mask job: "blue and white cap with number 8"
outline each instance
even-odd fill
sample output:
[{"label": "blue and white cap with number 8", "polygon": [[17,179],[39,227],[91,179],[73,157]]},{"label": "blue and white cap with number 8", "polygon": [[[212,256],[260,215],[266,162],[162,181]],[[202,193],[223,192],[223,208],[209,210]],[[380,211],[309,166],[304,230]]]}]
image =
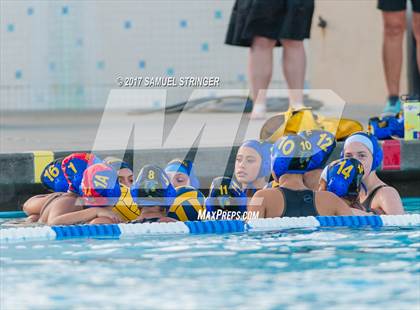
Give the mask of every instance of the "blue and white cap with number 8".
[{"label": "blue and white cap with number 8", "polygon": [[308,171],[308,169],[311,157],[312,145],[309,141],[298,135],[292,134],[281,137],[273,146],[271,157],[271,168],[273,177],[277,180],[284,174],[302,174]]},{"label": "blue and white cap with number 8", "polygon": [[133,198],[140,207],[147,207],[158,206],[168,208],[171,206],[176,196],[176,191],[170,182],[166,173],[159,166],[153,165],[146,165],[141,170],[135,182],[131,188],[131,194]]}]

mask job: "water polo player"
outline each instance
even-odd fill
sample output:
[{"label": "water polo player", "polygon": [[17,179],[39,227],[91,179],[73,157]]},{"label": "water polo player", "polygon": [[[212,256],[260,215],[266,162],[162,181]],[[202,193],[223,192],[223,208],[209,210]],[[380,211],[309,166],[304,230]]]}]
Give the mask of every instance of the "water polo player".
[{"label": "water polo player", "polygon": [[297,133],[302,137],[310,142],[312,146],[311,155],[308,167],[308,171],[304,173],[304,182],[307,187],[313,190],[317,190],[320,176],[325,165],[336,146],[335,136],[331,133],[327,131],[323,130],[308,130]]},{"label": "water polo player", "polygon": [[404,214],[404,210],[402,204],[400,196],[396,189],[386,184],[377,176],[376,171],[381,164],[383,157],[382,149],[377,139],[373,135],[363,132],[357,132],[348,137],[345,141],[342,155],[345,157],[351,157],[355,158],[361,162],[364,168],[365,173],[362,181],[365,189],[360,192],[359,198],[362,205],[367,212],[372,212],[378,214]]},{"label": "water polo player", "polygon": [[194,170],[193,162],[189,160],[173,159],[175,160],[170,161],[165,168],[165,172],[169,178],[171,183],[175,188],[181,186],[190,186],[198,189],[200,188],[200,184]]},{"label": "water polo player", "polygon": [[[314,190],[318,190],[320,177],[324,167],[330,156],[336,146],[336,142],[335,138],[333,134],[327,131],[321,130],[308,130],[297,133],[298,135],[309,141],[313,147],[310,151],[310,157],[308,166],[306,171],[303,176],[304,183],[309,189]],[[278,187],[278,182],[273,181],[267,184],[266,188]]]},{"label": "water polo player", "polygon": [[248,211],[253,212],[257,212],[259,217],[271,218],[272,217],[292,217],[326,215],[353,215],[352,210],[338,197],[334,194],[329,192],[315,192],[307,187],[303,180],[303,174],[308,171],[308,167],[310,163],[311,155],[312,145],[309,141],[298,135],[289,135],[281,138],[274,144],[271,157],[271,169],[274,180],[280,185],[276,188],[270,188],[259,190],[253,197],[248,205]]},{"label": "water polo player", "polygon": [[216,212],[219,210],[226,211],[235,212],[239,215],[246,211],[247,208],[246,204],[247,198],[245,194],[242,190],[240,185],[234,180],[228,177],[216,177],[212,182],[210,188],[208,197],[205,202],[206,212]]},{"label": "water polo player", "polygon": [[[358,197],[362,186],[362,179],[364,175],[364,169],[362,164],[355,158],[341,158],[330,163],[323,171],[320,180],[319,190],[326,190],[332,192],[342,199],[352,208],[365,211],[362,205],[360,205]],[[360,214],[366,215],[366,212],[360,212]]]},{"label": "water polo player", "polygon": [[142,208],[140,216],[133,222],[138,223],[165,222],[175,221],[175,219],[167,217],[167,210],[172,204],[176,196],[176,191],[170,182],[169,178],[161,168],[155,165],[146,165],[141,170],[136,180],[131,189],[131,194],[136,203]]},{"label": "water polo player", "polygon": [[84,172],[88,167],[94,164],[101,163],[101,160],[93,154],[89,153],[73,153],[63,159],[62,164],[62,169],[67,180],[69,184],[69,188],[68,191],[76,194],[80,196],[83,195],[81,188],[82,181]]},{"label": "water polo player", "polygon": [[56,199],[42,209],[40,215],[39,222],[49,224],[53,223],[54,218],[63,214],[82,210],[83,206],[83,202],[79,199],[83,194],[81,189],[81,185],[83,174],[87,167],[96,163],[100,163],[102,161],[92,153],[73,153],[63,159],[61,168],[69,185],[67,193]]},{"label": "water polo player", "polygon": [[141,211],[136,204],[131,196],[130,188],[133,183],[133,172],[130,166],[124,161],[118,158],[110,156],[111,157],[107,157],[102,161],[106,164],[110,166],[117,171],[118,175],[118,179],[121,189],[121,195],[118,201],[112,209],[116,213],[119,215],[122,221],[130,221],[135,219],[139,216]]},{"label": "water polo player", "polygon": [[255,140],[248,140],[243,143],[239,149],[236,156],[234,174],[235,178],[241,186],[249,198],[254,194],[256,190],[263,188],[267,184],[267,180],[270,175],[270,150],[272,145],[268,143]]},{"label": "water polo player", "polygon": [[56,199],[60,197],[67,192],[69,186],[61,167],[62,162],[63,158],[55,160],[47,165],[44,169],[41,174],[41,182],[46,189],[53,193],[37,195],[32,197],[25,202],[23,206],[23,210],[26,214],[28,216],[27,221],[32,222],[37,222],[39,219],[42,208],[43,209]]},{"label": "water polo player", "polygon": [[50,225],[67,225],[81,223],[100,224],[117,223],[121,221],[120,217],[112,211],[113,206],[116,204],[121,194],[121,191],[117,173],[112,167],[103,163],[99,163],[90,166],[85,169],[82,180],[81,189],[83,193],[83,207],[79,210],[59,215],[54,218],[50,223]]},{"label": "water polo player", "polygon": [[133,184],[133,172],[131,167],[124,161],[118,158],[110,156],[111,157],[107,157],[102,161],[106,164],[109,165],[114,168],[112,169],[117,170],[119,183],[129,187]]}]

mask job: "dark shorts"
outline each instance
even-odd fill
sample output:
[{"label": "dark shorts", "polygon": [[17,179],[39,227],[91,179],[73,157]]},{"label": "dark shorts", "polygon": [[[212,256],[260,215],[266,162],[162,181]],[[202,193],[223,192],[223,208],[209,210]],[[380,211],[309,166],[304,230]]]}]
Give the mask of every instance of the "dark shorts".
[{"label": "dark shorts", "polygon": [[232,11],[225,42],[227,44],[239,46],[251,46],[254,37],[259,36],[269,38],[277,41],[277,46],[281,45],[280,40],[283,39],[297,40],[301,41],[309,37],[314,9],[314,0],[236,0]]},{"label": "dark shorts", "polygon": [[[379,9],[386,12],[390,12],[405,11],[407,8],[407,1],[409,0],[378,0],[378,9]],[[411,0],[412,4],[413,11],[415,12],[420,13],[420,0]]]}]

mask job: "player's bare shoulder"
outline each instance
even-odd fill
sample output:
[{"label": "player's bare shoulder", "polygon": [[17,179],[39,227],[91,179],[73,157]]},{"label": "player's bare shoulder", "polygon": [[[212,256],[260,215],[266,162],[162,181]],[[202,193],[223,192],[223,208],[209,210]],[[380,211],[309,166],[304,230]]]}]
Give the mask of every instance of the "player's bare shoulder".
[{"label": "player's bare shoulder", "polygon": [[331,211],[327,213],[333,213],[334,215],[336,209],[348,210],[349,215],[352,214],[349,208],[342,199],[341,200],[338,196],[331,192],[325,191],[318,191],[316,192],[315,193],[315,199],[317,208],[327,209]]}]

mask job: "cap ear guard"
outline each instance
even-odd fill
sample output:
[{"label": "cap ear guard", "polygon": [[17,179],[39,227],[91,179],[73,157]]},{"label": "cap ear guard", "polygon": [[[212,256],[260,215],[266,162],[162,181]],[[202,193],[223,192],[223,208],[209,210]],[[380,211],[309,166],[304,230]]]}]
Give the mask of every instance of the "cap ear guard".
[{"label": "cap ear guard", "polygon": [[246,197],[245,193],[241,189],[239,184],[229,177],[218,177],[213,180],[209,191],[209,195],[205,203],[207,211],[215,211],[219,209],[224,209],[234,211],[246,211]]},{"label": "cap ear guard", "polygon": [[194,166],[192,161],[188,160],[184,160],[183,162],[188,166],[189,174],[190,186],[195,188],[198,189],[200,188],[200,183],[198,177],[196,176]]},{"label": "cap ear guard", "polygon": [[332,192],[337,195],[337,196],[342,197],[346,196],[348,191],[348,184],[347,184],[343,182],[333,182],[330,180],[331,181],[327,183],[327,191]]},{"label": "cap ear guard", "polygon": [[263,150],[262,154],[263,154],[261,162],[260,172],[259,173],[259,177],[266,177],[270,176],[271,172],[271,152],[272,144],[271,144],[267,142],[263,142],[262,141],[261,146]]},{"label": "cap ear guard", "polygon": [[41,174],[41,181],[44,186],[49,190],[56,192],[65,192],[68,190],[69,186],[68,182],[62,170],[62,158],[53,161],[46,166]]},{"label": "cap ear guard", "polygon": [[80,190],[81,184],[83,177],[84,172],[86,168],[92,165],[103,162],[97,157],[91,153],[73,153],[63,159],[61,167],[65,177],[68,182],[69,186],[69,191],[82,195],[83,194]]},{"label": "cap ear guard", "polygon": [[[276,179],[280,178],[281,176],[285,174],[289,171],[288,168],[290,165],[291,158],[277,157],[272,160],[272,171]],[[303,171],[302,174],[304,173]]]},{"label": "cap ear guard", "polygon": [[312,146],[310,162],[308,166],[308,170],[320,169],[323,168],[336,146],[336,140],[334,135],[328,131],[322,130],[309,130],[301,132],[297,134],[310,142]]},{"label": "cap ear guard", "polygon": [[121,194],[121,190],[117,173],[112,167],[106,164],[101,163],[89,166],[83,173],[83,179],[81,185],[81,190],[86,201],[86,206],[112,206],[116,204]]},{"label": "cap ear guard", "polygon": [[244,197],[245,195],[240,186],[236,181],[229,177],[218,177],[212,180],[209,192],[209,197],[217,197],[223,195],[228,195],[228,194],[233,197]]},{"label": "cap ear guard", "polygon": [[200,188],[200,182],[197,176],[196,177],[194,166],[192,161],[187,159],[183,160],[179,159],[174,159],[169,162],[165,168],[165,173],[172,172],[182,173],[188,176],[190,182],[190,186],[195,188],[198,189]]},{"label": "cap ear guard", "polygon": [[261,162],[260,169],[258,174],[258,178],[264,177],[268,177],[270,175],[271,171],[271,162],[270,160],[272,144],[267,142],[255,140],[247,140],[240,146],[243,147],[248,147],[252,148],[257,151],[261,158]]},{"label": "cap ear guard", "polygon": [[[372,163],[371,171],[373,171],[377,170],[380,166],[383,160],[383,151],[380,144],[379,143],[377,138],[373,135],[369,133],[363,132],[357,132],[347,137],[349,138],[353,136],[358,135],[368,138],[371,141],[373,149],[372,158],[373,158]],[[340,155],[341,158],[344,158],[344,147]]]},{"label": "cap ear guard", "polygon": [[340,197],[342,197],[346,196],[348,192],[349,184],[348,182],[345,182],[345,180],[341,178],[334,178],[335,175],[336,177],[336,171],[332,168],[335,166],[331,167],[327,170],[327,191],[333,192],[335,194]]},{"label": "cap ear guard", "polygon": [[271,157],[272,174],[278,179],[284,174],[288,173],[293,174],[303,174],[308,171],[308,168],[310,160],[310,152],[312,148],[312,144],[307,140],[300,136],[296,135],[288,135],[281,138],[274,144]]},{"label": "cap ear guard", "polygon": [[141,170],[136,181],[131,188],[131,194],[133,198],[141,207],[146,206],[157,206],[169,208],[176,196],[176,190],[169,181],[169,178],[166,174],[160,167],[153,165],[146,165]]},{"label": "cap ear guard", "polygon": [[361,163],[357,159],[351,158],[344,158],[335,161],[328,166],[327,171],[327,190],[336,194],[337,196],[342,197],[350,196],[357,197],[359,193],[361,186],[361,181],[364,174],[363,167]]},{"label": "cap ear guard", "polygon": [[381,146],[378,141],[376,137],[370,134],[366,135],[372,140],[372,143],[374,148],[373,161],[372,166],[372,170],[375,170],[379,168],[383,160],[383,151]]}]

